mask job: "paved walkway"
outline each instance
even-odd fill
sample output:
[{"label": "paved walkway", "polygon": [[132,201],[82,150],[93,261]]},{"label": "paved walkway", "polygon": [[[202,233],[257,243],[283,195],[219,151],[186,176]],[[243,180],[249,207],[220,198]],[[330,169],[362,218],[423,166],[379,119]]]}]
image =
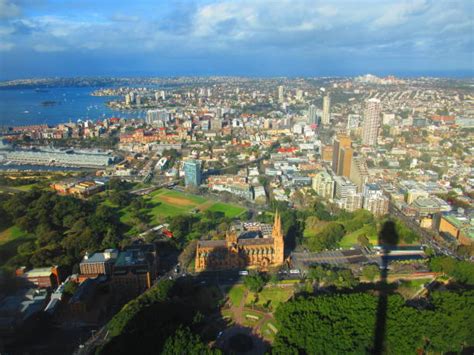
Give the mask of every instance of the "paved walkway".
[{"label": "paved walkway", "polygon": [[273,314],[248,307],[245,306],[245,302],[248,295],[248,291],[246,289],[239,305],[236,306],[234,305],[231,306],[230,310],[233,315],[233,319],[235,323],[241,326],[244,326],[245,318],[244,314],[246,310],[250,311],[259,315],[260,317],[256,324],[252,326],[252,333],[256,335],[265,336],[261,330],[261,326],[269,320],[273,319]]}]

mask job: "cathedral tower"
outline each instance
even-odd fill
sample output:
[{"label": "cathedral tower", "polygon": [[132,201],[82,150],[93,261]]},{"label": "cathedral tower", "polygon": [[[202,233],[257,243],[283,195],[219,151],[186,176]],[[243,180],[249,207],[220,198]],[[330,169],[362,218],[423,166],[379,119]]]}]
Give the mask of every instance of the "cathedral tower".
[{"label": "cathedral tower", "polygon": [[272,235],[274,246],[275,256],[273,262],[276,265],[281,265],[284,261],[284,239],[282,227],[281,222],[281,218],[278,209],[275,214],[274,225],[273,224]]}]

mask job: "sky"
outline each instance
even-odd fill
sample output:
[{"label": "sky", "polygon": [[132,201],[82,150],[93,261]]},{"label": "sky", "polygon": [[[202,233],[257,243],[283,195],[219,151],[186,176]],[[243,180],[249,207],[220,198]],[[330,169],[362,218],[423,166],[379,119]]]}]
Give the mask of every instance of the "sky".
[{"label": "sky", "polygon": [[280,76],[348,76],[364,74],[411,76],[429,75],[438,76],[474,76],[474,0],[339,0],[241,0],[178,1],[170,0],[128,0],[0,0],[0,79],[61,76],[155,76],[204,75]]}]

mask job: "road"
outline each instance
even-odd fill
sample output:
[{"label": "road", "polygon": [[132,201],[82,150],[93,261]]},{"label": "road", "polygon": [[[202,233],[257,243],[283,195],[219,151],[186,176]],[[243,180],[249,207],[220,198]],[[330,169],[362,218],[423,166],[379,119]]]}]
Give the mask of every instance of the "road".
[{"label": "road", "polygon": [[433,249],[437,254],[446,255],[460,259],[461,259],[458,255],[445,245],[442,245],[441,242],[435,239],[436,237],[427,230],[420,227],[416,220],[405,215],[394,205],[391,202],[389,206],[389,211],[390,215],[394,216],[402,221],[410,228],[416,232],[421,238],[421,242],[426,245]]}]

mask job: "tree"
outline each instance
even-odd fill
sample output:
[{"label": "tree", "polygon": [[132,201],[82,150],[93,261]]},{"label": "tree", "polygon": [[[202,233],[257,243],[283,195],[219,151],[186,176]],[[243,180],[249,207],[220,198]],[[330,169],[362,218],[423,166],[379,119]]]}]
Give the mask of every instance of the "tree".
[{"label": "tree", "polygon": [[78,285],[76,282],[70,281],[64,285],[64,293],[69,295],[72,296],[76,291],[78,287]]},{"label": "tree", "polygon": [[210,349],[207,345],[203,343],[199,336],[191,332],[189,328],[185,327],[181,327],[176,330],[173,336],[169,337],[165,342],[161,355],[184,355],[193,354],[197,355],[218,354],[222,353],[218,350],[214,349]]},{"label": "tree", "polygon": [[[280,326],[273,345],[273,354],[280,354],[371,353],[373,349],[377,314],[378,296],[362,293],[352,293],[313,297],[300,297],[282,304],[276,309],[275,318]],[[452,292],[433,292],[431,299],[432,304],[425,310],[407,306],[400,295],[389,295],[387,301],[385,345],[385,352],[405,354],[421,352],[435,353],[460,352],[463,347],[468,347],[474,344],[473,334],[474,326],[472,315],[474,311],[474,291]]]},{"label": "tree", "polygon": [[188,243],[185,247],[181,253],[178,258],[180,264],[184,269],[192,261],[195,256],[197,244],[198,242],[197,240],[193,240]]},{"label": "tree", "polygon": [[345,234],[344,227],[339,223],[335,222],[331,222],[326,224],[322,230],[313,237],[306,238],[306,244],[311,251],[320,251],[326,249],[331,249],[336,247],[338,243]]},{"label": "tree", "polygon": [[263,288],[266,282],[266,280],[261,274],[257,273],[252,274],[244,277],[244,284],[249,291],[257,293],[258,292]]},{"label": "tree", "polygon": [[371,282],[373,282],[378,275],[379,275],[380,271],[378,266],[374,264],[371,264],[364,266],[362,270],[362,274],[365,278]]}]

